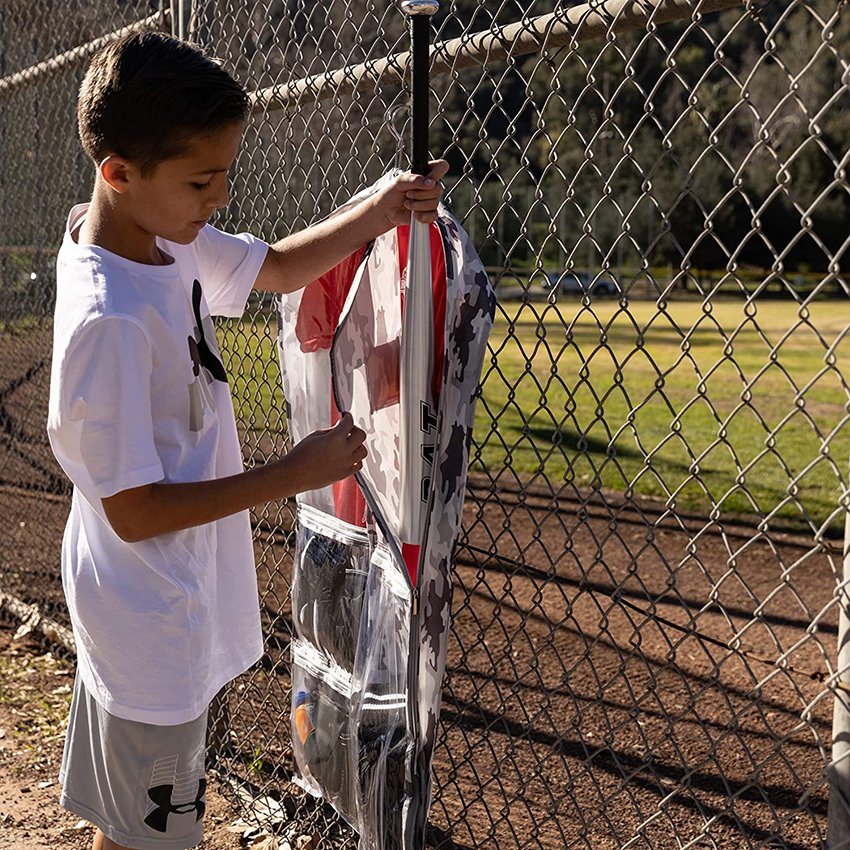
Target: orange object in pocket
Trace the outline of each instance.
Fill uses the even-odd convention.
[[[305,691],[300,691],[296,698],[295,719],[295,723],[299,738],[302,744],[305,744],[310,736],[315,733],[315,728],[312,715],[313,704],[310,699],[310,695]]]

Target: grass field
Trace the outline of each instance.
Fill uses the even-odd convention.
[[[746,312],[743,301],[717,301],[707,313],[699,302],[673,301],[661,312],[653,302],[633,302],[625,311],[614,301],[600,300],[587,309],[576,301],[500,304],[482,376],[482,397],[477,408],[471,471],[487,471],[501,484],[546,480],[557,490],[564,486],[597,487],[667,500],[671,507],[707,514],[712,511],[767,515],[775,525],[797,527],[829,523],[834,531],[842,526],[838,504],[850,457],[850,305],[845,301],[816,301],[801,315],[795,302],[769,300]],[[273,340],[276,325],[264,322],[229,323],[223,330],[223,348],[231,350],[228,364],[243,428],[279,430],[281,403]]]
[[[845,422],[850,400],[850,306],[843,302],[817,302],[804,324],[794,303],[776,301],[763,303],[751,319],[740,301],[717,302],[707,314],[698,302],[672,302],[663,313],[650,302],[637,302],[622,311],[615,302],[601,301],[588,310],[576,303],[507,305],[492,334],[493,359],[485,370],[475,437],[481,449],[480,462],[494,474],[508,465],[525,479],[542,476],[554,484],[593,485],[671,500],[671,505],[706,512],[717,506],[726,511],[768,514],[775,510],[783,519],[799,522],[806,510],[816,524],[824,521],[835,511],[850,456],[850,426]],[[796,479],[796,501],[788,494]]]

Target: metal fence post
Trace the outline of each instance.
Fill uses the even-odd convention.
[[[845,516],[845,531],[843,555],[843,572],[842,583],[839,589],[839,619],[836,668],[839,673],[835,688],[832,741],[832,761],[828,769],[830,788],[828,811],[828,850],[836,850],[850,846],[850,688],[850,616],[850,509]]]
[[[194,6],[192,0],[171,0],[171,14],[172,36],[181,40],[191,40],[192,32],[192,25]]]

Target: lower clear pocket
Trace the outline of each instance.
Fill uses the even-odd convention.
[[[357,735],[357,780],[356,793],[357,821],[363,847],[378,850],[402,847],[404,803],[408,800],[406,773],[409,744],[403,695],[394,695],[393,705],[383,701],[366,706],[361,703]]]
[[[292,678],[293,690],[291,720],[292,741],[295,759],[300,775],[300,784],[313,794],[327,798],[343,816],[355,825],[355,776],[350,767],[353,756],[351,745],[350,722],[351,678],[342,668],[331,666],[309,643],[298,641],[292,644]]]

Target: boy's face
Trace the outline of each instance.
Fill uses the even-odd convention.
[[[149,176],[143,177],[134,168],[122,194],[127,203],[126,210],[140,228],[154,235],[179,244],[190,244],[217,209],[226,206],[229,200],[227,173],[237,155],[244,128],[241,123],[227,126],[214,135],[197,137],[184,155],[161,161]]]

